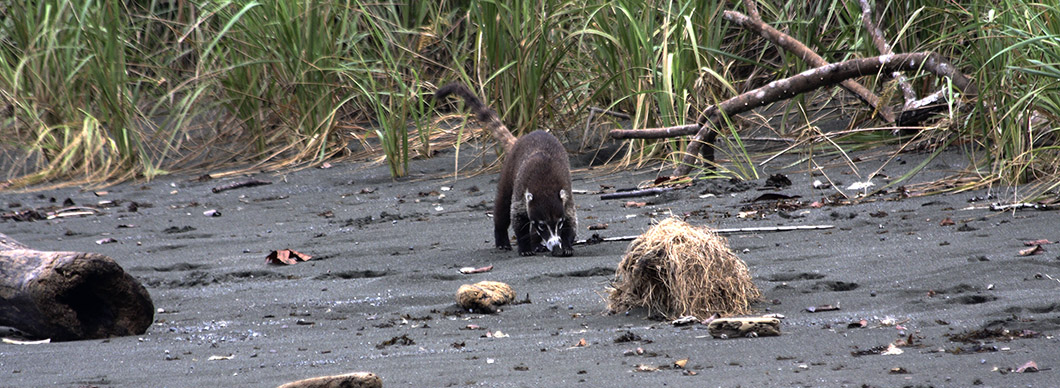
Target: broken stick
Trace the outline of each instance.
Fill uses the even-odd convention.
[[[834,228],[834,225],[799,225],[795,226],[756,227],[711,229],[714,233],[721,234],[751,233],[770,232],[778,232],[800,230],[821,230]],[[604,242],[631,241],[641,236],[639,235],[611,237],[602,237],[595,235],[588,239],[584,239],[575,241],[574,245],[594,244]]]
[[[50,338],[54,341],[90,339],[143,334],[153,321],[154,305],[145,287],[126,272],[112,258],[94,253],[72,252],[50,252],[33,250],[0,233],[0,326],[13,327],[35,338]]]

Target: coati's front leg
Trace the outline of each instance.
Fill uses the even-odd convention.
[[[532,225],[527,214],[523,213],[517,213],[514,218],[514,226],[519,254],[523,256],[533,256],[535,251],[534,244],[534,236],[536,235],[532,230]]]
[[[563,226],[559,231],[561,242],[561,247],[553,249],[552,255],[566,257],[573,255],[573,245],[575,241],[576,235],[575,221],[567,219],[563,221]]]
[[[503,185],[499,189],[495,200],[494,215],[495,248],[508,251],[512,249],[509,237],[508,230],[511,223],[511,189],[507,187],[507,191]]]

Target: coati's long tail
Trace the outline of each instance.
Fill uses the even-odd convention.
[[[451,94],[454,94],[464,99],[466,104],[482,125],[486,126],[500,144],[506,154],[510,152],[516,140],[516,139],[500,119],[495,111],[486,105],[469,89],[463,84],[454,82],[446,85],[437,90],[433,97],[435,101],[440,101]]]

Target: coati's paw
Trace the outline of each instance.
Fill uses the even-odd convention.
[[[549,252],[548,248],[542,245],[539,245],[534,248],[534,252],[537,253],[547,253]]]
[[[508,245],[496,245],[496,248],[499,250],[506,251],[510,251],[512,250],[512,246],[510,244]]]
[[[573,255],[573,248],[571,247],[564,247],[562,248],[558,247],[554,249],[551,251],[552,256],[561,257],[568,257]]]
[[[529,250],[527,251],[521,251],[518,253],[522,256],[534,256],[535,254],[533,250]]]

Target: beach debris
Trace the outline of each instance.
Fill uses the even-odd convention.
[[[627,201],[623,206],[623,207],[630,208],[639,208],[643,207],[647,205],[647,203],[645,202]]]
[[[686,357],[685,359],[682,359],[674,361],[673,365],[675,368],[684,369],[689,361]]]
[[[894,367],[889,370],[890,375],[891,374],[908,374],[910,373],[906,368],[902,367]]]
[[[464,267],[459,269],[459,272],[463,274],[471,274],[488,272],[493,269],[493,265],[477,268],[473,267]]]
[[[214,193],[220,193],[229,190],[237,189],[241,188],[272,184],[272,182],[259,180],[255,179],[251,179],[243,181],[232,183],[220,186],[215,187],[210,190]]]
[[[91,215],[102,214],[103,212],[95,208],[82,206],[70,206],[68,207],[49,212],[47,212],[47,219],[63,218],[84,216]]]
[[[1019,256],[1028,256],[1037,255],[1046,251],[1041,245],[1036,245],[1032,247],[1024,249],[1018,251]]]
[[[719,313],[715,313],[710,316],[700,322],[700,323],[704,325],[708,325],[715,320],[721,318],[721,316]]]
[[[849,323],[846,327],[850,329],[863,328],[867,327],[869,321],[865,319],[861,319],[861,320],[854,322]]]
[[[628,342],[643,341],[642,337],[628,330],[613,340],[614,343],[623,343]]]
[[[904,351],[898,347],[895,343],[890,343],[885,350],[880,353],[882,355],[898,355],[904,353]]]
[[[838,302],[834,305],[827,304],[815,306],[811,306],[806,308],[807,311],[811,313],[830,311],[835,311],[840,310],[840,306]]]
[[[1032,373],[1041,371],[1038,364],[1032,360],[1025,363],[1019,367],[1014,371],[1017,373]]]
[[[952,342],[959,342],[971,344],[979,344],[985,341],[1009,341],[1018,338],[1035,338],[1039,336],[1039,332],[1027,329],[1018,331],[1011,331],[1005,328],[984,328],[986,329],[973,330],[951,335],[947,335]]]
[[[780,320],[776,318],[756,317],[733,317],[731,318],[721,318],[715,319],[708,324],[708,330],[714,338],[732,338],[747,337],[751,338],[763,336],[780,336]]]
[[[96,240],[95,243],[99,245],[100,245],[119,242],[116,239],[112,238],[102,238],[104,239]]]
[[[606,223],[597,223],[599,224],[595,224],[588,226],[588,230],[604,230],[608,229],[609,225]]]
[[[787,177],[783,174],[777,173],[767,178],[764,184],[765,187],[770,187],[777,188],[786,187],[792,185],[792,181]]]
[[[506,338],[510,337],[510,335],[502,332],[503,331],[497,330],[492,332],[488,331],[485,333],[484,337],[489,338]]]
[[[51,339],[33,340],[24,340],[14,339],[5,337],[1,339],[0,338],[0,342],[7,344],[22,345],[32,345],[47,344],[51,342]]]
[[[940,221],[939,225],[942,226],[950,226],[955,225],[955,223],[951,218],[947,217]]]
[[[639,372],[654,372],[659,370],[659,367],[651,365],[645,364],[639,364],[635,366],[634,371]]]
[[[672,326],[686,326],[700,321],[700,319],[694,316],[689,315],[683,316],[671,321]]]
[[[207,360],[209,361],[213,361],[228,360],[234,359],[235,355],[233,354],[223,356],[219,355],[214,355],[210,356]]]
[[[726,314],[745,314],[750,312],[750,304],[762,295],[752,281],[746,264],[729,249],[727,241],[708,228],[696,227],[676,218],[668,218],[653,226],[631,243],[616,271],[616,279],[609,290],[608,306],[611,311],[624,311],[636,307],[646,307],[650,314],[657,313],[672,320],[687,315],[706,317],[715,312]]]
[[[382,388],[382,382],[381,378],[373,373],[367,372],[355,372],[346,374],[316,377],[292,382],[281,385],[277,388],[336,388],[340,387],[351,388]]]
[[[572,348],[583,347],[587,347],[588,345],[588,343],[585,338],[581,338]]]
[[[1022,243],[1026,246],[1047,245],[1056,243],[1047,239],[1040,239],[1038,240],[1029,241],[1025,241]]]
[[[778,201],[795,199],[802,198],[797,195],[790,195],[779,193],[764,193],[753,199],[748,202],[773,201]]]
[[[210,209],[203,212],[203,215],[207,217],[219,217],[222,215],[221,212],[215,209]]]
[[[515,297],[514,290],[507,284],[501,282],[491,281],[482,281],[474,284],[465,284],[460,286],[456,294],[457,303],[463,308],[468,310],[485,313],[493,313],[497,311],[497,307],[512,302]]]
[[[846,190],[854,191],[861,190],[865,190],[876,185],[871,181],[871,180],[867,180],[863,182],[855,182],[848,186]]]
[[[409,346],[415,344],[415,341],[407,336],[407,334],[403,334],[400,336],[396,336],[382,342],[376,345],[376,349],[383,349],[390,346],[397,345]]]
[[[628,350],[624,351],[623,354],[625,356],[644,355],[645,354],[645,350],[641,347],[637,347],[636,349]]]
[[[308,261],[313,257],[294,250],[288,249],[280,249],[282,250],[273,251],[266,257],[266,261],[268,264],[281,265],[290,265],[298,263],[300,261]]]

